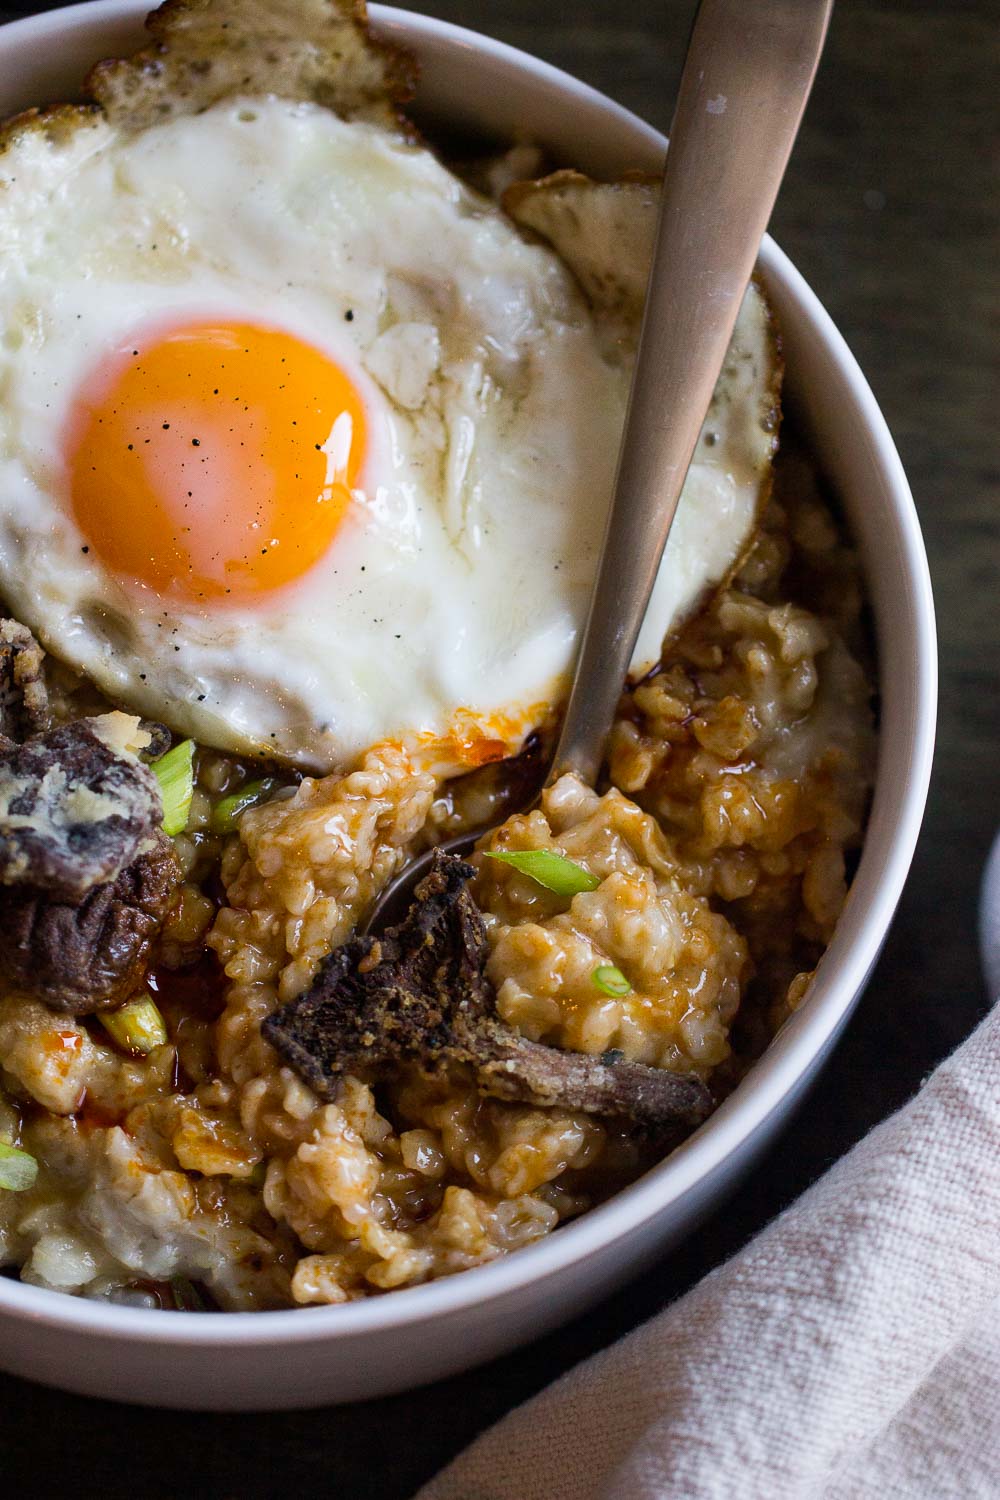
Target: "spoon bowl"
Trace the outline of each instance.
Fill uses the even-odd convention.
[[[413,900],[416,887],[429,872],[435,851],[458,857],[464,857],[471,853],[483,832],[461,834],[428,849],[405,865],[398,875],[382,890],[375,904],[358,930],[361,935],[376,935],[400,922],[405,916]]]

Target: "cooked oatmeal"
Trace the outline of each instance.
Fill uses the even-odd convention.
[[[590,1113],[486,1098],[460,1065],[434,1077],[411,1065],[384,1076],[345,1076],[332,1102],[318,1097],[260,1036],[262,1020],[308,989],[324,956],[343,941],[411,851],[486,821],[526,766],[507,762],[443,784],[402,746],[383,744],[343,775],[277,779],[264,803],[244,811],[233,834],[213,831],[212,808],[258,773],[248,764],[201,750],[188,826],[174,841],[182,878],[179,900],[162,933],[150,982],[167,1034],[146,1056],[125,1056],[94,1018],[65,1015],[13,992],[0,999],[0,1137],[38,1160],[38,1180],[27,1192],[0,1192],[0,1260],[30,1282],[90,1296],[170,1306],[189,1282],[222,1309],[342,1302],[480,1265],[549,1233],[638,1174],[664,1147],[646,1134]],[[485,921],[488,975],[502,1022],[533,1042],[693,1074],[722,1097],[804,996],[845,899],[871,788],[874,742],[857,567],[804,459],[791,452],[777,461],[776,487],[754,545],[735,581],[669,642],[660,669],[623,695],[604,783],[595,792],[567,776],[547,791],[538,811],[514,814],[478,849],[471,891]],[[486,851],[554,850],[588,873],[594,888],[562,898]],[[53,711],[69,716],[75,695],[58,668]]]
[[[559,685],[590,586],[639,330],[660,185],[636,174],[611,185],[546,167],[532,147],[452,171],[406,132],[411,60],[368,36],[361,0],[168,5],[152,19],[156,56],[102,63],[84,87],[97,106],[28,113],[0,129],[4,215],[17,295],[4,312],[0,573],[16,618],[0,619],[0,1271],[45,1288],[143,1306],[250,1310],[348,1302],[484,1264],[545,1236],[641,1175],[732,1091],[807,991],[847,895],[873,780],[874,731],[859,568],[805,456],[779,439],[781,343],[762,284],[748,287],[691,467],[596,789],[565,775],[531,807],[557,732]],[[468,864],[438,852],[407,919],[371,940],[356,930],[385,886],[414,854],[488,826]],[[76,404],[60,448],[49,369]],[[97,344],[121,339],[125,364],[89,369]],[[204,324],[216,287],[241,321]],[[140,353],[135,326],[181,317]],[[366,517],[339,552],[341,506]],[[372,472],[352,474],[369,425]],[[57,298],[44,267],[64,247]]]

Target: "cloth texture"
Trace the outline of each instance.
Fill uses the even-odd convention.
[[[421,1500],[1000,1500],[1000,1003],[1000,839],[985,872],[980,928],[985,974],[994,1008],[970,1038],[935,1071],[908,1105],[877,1128],[745,1248],[657,1317],[571,1372],[491,1428],[418,1494]]]

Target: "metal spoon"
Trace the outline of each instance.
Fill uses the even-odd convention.
[[[563,724],[545,786],[569,771],[593,785],[688,469],[797,132],[821,53],[834,0],[702,0],[689,44],[670,135],[653,258],[614,491],[600,561]],[[376,932],[403,914],[430,861],[430,851],[409,863],[384,890],[363,928]],[[465,854],[488,829],[481,829],[441,845],[450,853]]]

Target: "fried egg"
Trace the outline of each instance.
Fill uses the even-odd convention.
[[[0,156],[0,591],[54,653],[86,673],[114,699],[209,744],[328,769],[381,739],[406,740],[446,772],[510,753],[564,691],[604,532],[631,364],[565,261],[464,185],[426,150],[377,125],[341,119],[315,103],[238,98],[131,134],[97,116],[65,135],[26,131]],[[722,569],[700,553],[689,526],[645,627],[639,658],[655,657],[660,639]],[[752,513],[761,479],[757,456],[725,449],[712,457],[719,477],[739,473]],[[746,536],[746,514],[723,531],[722,565],[729,566]]]

